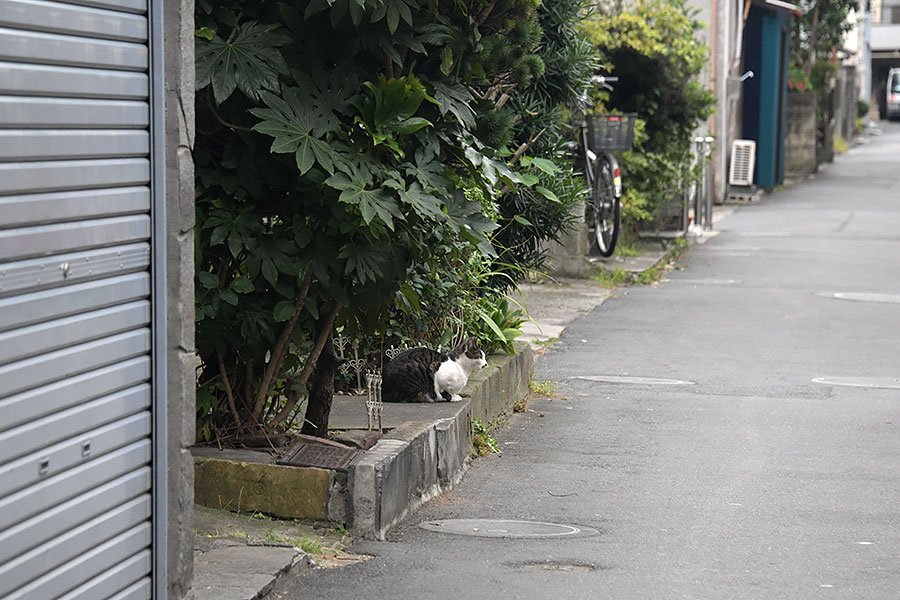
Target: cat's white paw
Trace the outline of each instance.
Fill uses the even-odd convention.
[[[462,399],[461,395],[455,394],[451,396],[450,401],[451,402],[460,402]]]

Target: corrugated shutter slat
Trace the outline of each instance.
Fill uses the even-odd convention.
[[[151,123],[148,0],[0,0],[0,599],[101,599],[144,600],[152,596],[152,438],[154,386],[151,341],[153,336],[151,174],[151,127]]]

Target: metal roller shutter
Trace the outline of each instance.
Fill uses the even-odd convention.
[[[0,599],[141,599],[165,597],[160,527],[164,472],[162,405],[155,397],[161,385],[163,299],[153,291],[164,283],[161,259],[162,236],[153,235],[162,222],[161,90],[154,69],[159,63],[156,0],[0,0]]]

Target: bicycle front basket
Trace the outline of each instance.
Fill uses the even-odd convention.
[[[593,151],[629,150],[633,145],[635,113],[626,113],[624,114],[601,114],[589,115],[588,123],[590,146]]]

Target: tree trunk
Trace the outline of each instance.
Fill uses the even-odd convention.
[[[308,392],[308,403],[305,417],[301,433],[314,436],[327,437],[329,419],[334,393],[334,377],[340,362],[334,351],[332,333],[333,319],[328,319],[323,315],[317,323],[317,331],[320,326],[325,326],[329,328],[328,335],[307,386]]]
[[[819,18],[820,2],[816,1],[813,8],[813,11],[811,27],[809,33],[809,55],[807,64],[805,70],[806,77],[810,79],[812,72],[812,68],[816,61],[816,57],[817,31]]]

